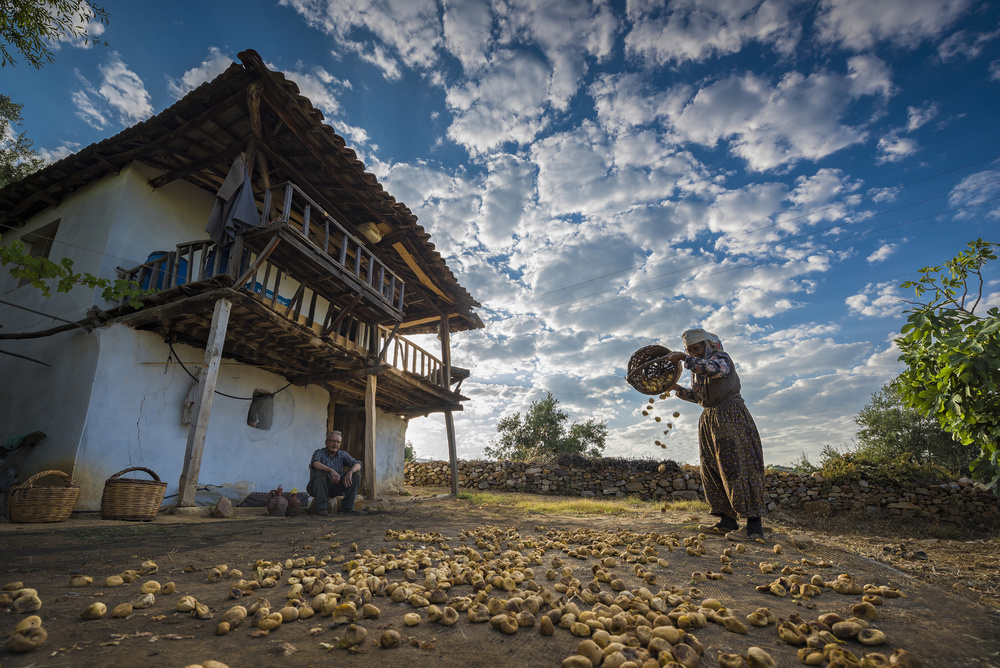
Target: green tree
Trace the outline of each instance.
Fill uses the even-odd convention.
[[[109,16],[102,6],[83,0],[0,0],[0,66],[16,66],[15,52],[19,52],[34,68],[39,69],[45,64],[54,62],[51,44],[59,40],[78,39],[86,43],[93,42],[107,46],[106,42],[94,39],[92,32],[99,34],[104,31],[93,30],[89,25],[95,21],[106,26]]]
[[[415,461],[415,448],[412,441],[406,440],[404,447],[404,461],[409,462]]]
[[[873,394],[870,401],[855,417],[855,422],[859,427],[856,436],[859,450],[865,451],[874,459],[888,462],[892,460],[908,460],[917,464],[935,463],[955,472],[968,470],[968,466],[977,456],[979,449],[972,445],[964,445],[952,438],[951,434],[940,426],[937,419],[905,405],[900,392],[900,383],[895,379]]]
[[[902,353],[899,359],[908,367],[899,377],[901,397],[906,405],[932,417],[960,443],[978,448],[980,453],[970,467],[973,477],[983,482],[996,493],[1000,474],[1000,309],[992,307],[983,315],[975,314],[983,299],[983,266],[997,258],[996,250],[1000,244],[979,239],[968,244],[968,248],[941,266],[921,268],[919,280],[903,282],[900,287],[914,289],[917,300],[909,302],[908,319],[896,341]]]
[[[11,183],[19,180],[43,167],[46,163],[35,151],[32,147],[32,141],[26,137],[24,132],[16,134],[13,126],[20,125],[22,120],[21,111],[24,105],[14,103],[8,95],[0,93],[0,189]]]
[[[580,454],[597,458],[603,453],[607,432],[607,422],[591,419],[584,422],[573,423],[567,431],[565,425],[569,415],[558,408],[559,401],[550,391],[544,399],[533,402],[523,418],[519,412],[501,419],[496,427],[500,437],[485,448],[486,455],[492,459],[514,461],[523,461],[536,458],[550,458],[565,454]]]

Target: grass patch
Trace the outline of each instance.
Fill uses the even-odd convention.
[[[593,515],[612,516],[659,510],[662,506],[661,502],[646,501],[634,496],[609,499],[602,499],[579,497],[565,497],[519,493],[475,492],[464,491],[459,493],[458,498],[480,507],[492,507],[551,515],[567,515],[584,516]],[[699,501],[675,501],[667,504],[667,510],[693,512],[704,512],[708,510],[707,504]]]

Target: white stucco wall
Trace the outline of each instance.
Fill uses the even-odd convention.
[[[379,493],[394,492],[402,491],[404,486],[404,452],[405,438],[408,421],[398,416],[378,411],[376,419],[376,448],[375,456],[377,468],[377,480]]]
[[[100,343],[100,354],[74,478],[83,488],[79,509],[98,509],[105,479],[124,468],[139,466],[154,470],[168,485],[166,495],[176,495],[190,426],[181,423],[182,404],[193,382],[176,361],[167,362],[169,349],[158,335],[115,325],[95,332]],[[310,454],[323,443],[326,426],[328,392],[316,386],[303,388],[293,385],[274,396],[273,422],[270,431],[247,426],[248,402],[215,395],[199,476],[199,486],[251,481],[257,491],[268,491],[282,484],[286,491],[294,487],[305,490]],[[254,390],[273,392],[288,384],[281,376],[223,359],[216,390],[233,396],[252,397]],[[187,367],[193,371],[203,362],[204,350],[177,344],[173,347]],[[128,475],[143,478],[146,474],[139,472]]]
[[[84,427],[98,356],[98,339],[80,330],[44,338],[3,341],[3,350],[45,362],[49,367],[6,355],[0,357],[0,438],[40,430],[49,437],[37,446],[24,463],[21,479],[43,470],[54,469],[72,473],[81,433]],[[2,243],[9,243],[58,220],[59,225],[50,254],[51,259],[71,258],[75,270],[102,276],[103,253],[127,179],[124,174],[105,177],[82,188],[57,206],[48,208],[26,221],[22,228],[4,232]],[[5,270],[0,270],[0,290],[5,301],[73,321],[84,318],[88,308],[95,303],[94,291],[80,286],[67,293],[54,292],[47,299],[39,289],[29,285],[18,287],[18,281]],[[31,332],[58,326],[62,322],[6,305],[0,305],[0,320],[6,333]]]
[[[0,354],[0,437],[40,430],[50,437],[36,448],[22,470],[25,475],[52,468],[69,472],[83,489],[78,510],[98,510],[105,479],[123,469],[139,465],[154,470],[168,485],[167,495],[176,494],[189,427],[180,423],[182,402],[192,382],[176,363],[167,363],[169,350],[159,336],[117,325],[86,333],[80,330],[37,340],[3,341],[3,349],[46,362],[49,367]],[[151,251],[173,249],[177,243],[206,238],[204,227],[214,201],[212,194],[179,180],[153,192],[147,181],[161,172],[136,162],[121,171],[80,189],[63,202],[34,216],[23,228],[3,234],[4,244],[57,220],[61,221],[50,258],[71,257],[75,270],[115,279],[117,266],[128,267],[143,263]],[[278,486],[305,488],[309,455],[324,442],[329,394],[322,388],[292,386],[275,396],[274,420],[270,431],[255,429],[245,424],[249,402],[215,396],[198,485],[250,481],[258,492]],[[0,270],[0,290],[8,301],[72,320],[82,319],[92,304],[106,306],[98,292],[83,288],[46,298],[32,286],[16,287],[18,281]],[[376,458],[381,491],[402,489],[406,420],[380,412],[376,437]],[[288,382],[275,374],[224,360],[217,390],[236,396],[250,397],[255,390],[276,391]],[[6,332],[34,331],[58,325],[58,321],[0,305],[0,320]],[[191,369],[203,362],[204,350],[184,346],[174,346]],[[290,296],[296,285],[283,281],[281,295]]]

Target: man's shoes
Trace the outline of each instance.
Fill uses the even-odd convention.
[[[351,508],[351,509],[342,508],[338,510],[338,514],[351,515],[361,515],[361,512],[355,509]]]
[[[306,510],[309,515],[325,516],[329,516],[329,510],[324,508],[325,509],[319,510],[315,506],[311,506]]]
[[[753,541],[764,542],[764,536],[763,532],[757,533],[758,532],[748,533],[748,528],[743,528],[735,531],[732,531],[726,534],[727,539],[735,541]]]

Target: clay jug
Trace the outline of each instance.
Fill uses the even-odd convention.
[[[269,515],[276,516],[284,515],[288,505],[288,501],[283,494],[282,488],[280,484],[276,490],[269,491],[267,507]]]
[[[302,501],[297,493],[292,492],[287,494],[287,509],[285,512],[286,516],[291,517],[296,517],[298,514],[302,506]]]

